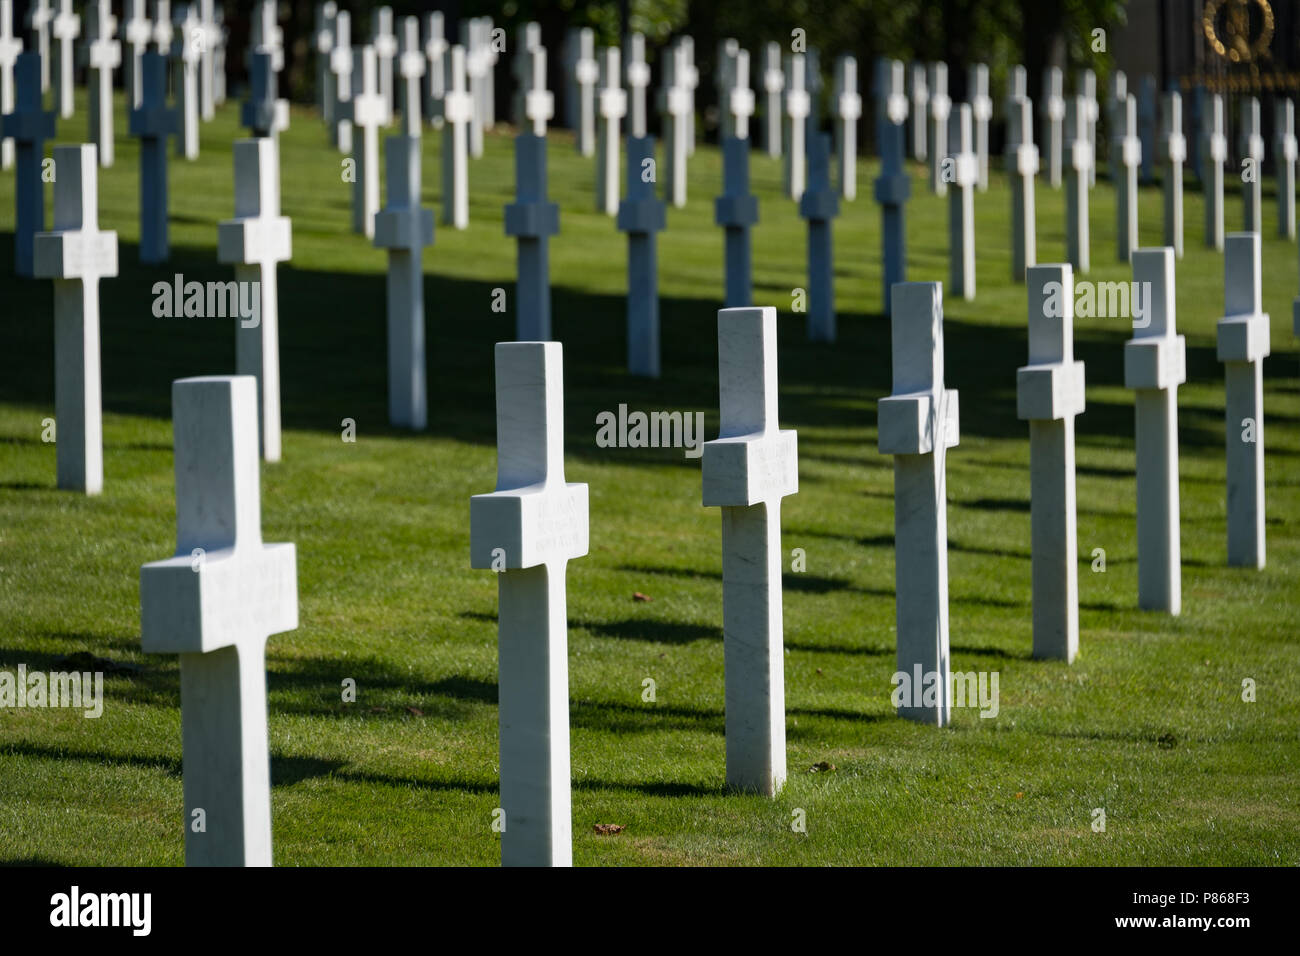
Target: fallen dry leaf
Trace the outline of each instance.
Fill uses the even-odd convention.
[[[420,717],[424,716],[424,712],[418,708],[413,706],[407,706],[406,709],[409,713],[415,716]]]
[[[633,599],[636,602],[649,602],[653,600],[651,597],[640,592],[634,592]]]
[[[809,769],[807,773],[823,773],[832,772],[837,769],[835,765],[826,761],[822,761],[812,765]]]
[[[625,825],[615,824],[596,824],[593,828],[594,832],[600,835],[613,835],[619,833],[625,829]]]
[[[1022,799],[1025,793],[1021,792],[1017,792],[1014,798],[1017,799]]]

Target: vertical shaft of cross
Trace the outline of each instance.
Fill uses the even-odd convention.
[[[948,92],[948,80],[947,65],[942,62],[933,62],[928,67],[928,131],[929,185],[932,193],[939,196],[947,195],[947,182],[943,173],[944,162],[950,157],[948,138],[949,119],[952,111],[952,102]]]
[[[500,797],[507,823],[502,839],[502,866],[568,866],[572,863],[570,762],[565,563],[555,567],[544,565],[499,573],[499,695]]]
[[[654,196],[654,185],[644,179],[645,161],[654,158],[654,139],[646,137],[628,139],[627,195],[619,207],[617,227],[628,234],[627,359],[630,374],[658,378],[661,358],[657,253],[657,233],[665,228],[665,205]]]
[[[185,854],[187,866],[272,866],[271,846],[270,767],[267,724],[265,647],[230,646],[206,653],[180,654],[180,679],[182,704],[183,788],[186,833]],[[203,828],[197,830],[193,811],[203,810]],[[203,706],[203,714],[190,716],[198,706]],[[184,710],[188,701],[192,711]]]

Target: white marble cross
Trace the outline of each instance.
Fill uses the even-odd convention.
[[[370,238],[374,236],[374,215],[379,209],[380,198],[378,128],[389,124],[386,103],[377,86],[377,57],[373,47],[367,46],[353,48],[354,59],[353,72],[362,78],[349,103],[342,107],[353,128],[354,134],[353,158],[355,165],[355,179],[353,183],[352,226],[354,232],[363,234]]]
[[[1252,96],[1245,99],[1242,105],[1242,128],[1240,142],[1242,156],[1252,161],[1252,175],[1243,179],[1244,224],[1243,231],[1262,232],[1262,170],[1264,158],[1264,141],[1260,133],[1260,105],[1257,97]]]
[[[530,68],[524,79],[525,86],[522,97],[525,122],[531,126],[532,133],[536,136],[546,136],[549,121],[554,117],[554,96],[547,88],[547,53],[544,47],[539,45],[525,53]]]
[[[1275,101],[1274,143],[1278,212],[1278,235],[1289,240],[1296,239],[1296,209],[1295,198],[1297,147],[1294,102],[1290,97]]]
[[[128,48],[125,60],[124,88],[127,92],[127,108],[131,109],[139,106],[142,100],[143,92],[141,73],[141,59],[153,37],[153,26],[145,14],[145,0],[126,0],[127,15],[122,24],[121,38]]]
[[[597,209],[612,217],[618,212],[620,184],[620,133],[621,121],[627,110],[627,95],[621,83],[620,52],[619,47],[606,47],[601,62],[601,86],[598,97],[599,126],[595,184]]]
[[[174,31],[170,0],[153,0],[153,28],[152,39],[157,51],[165,56],[170,54],[174,38]]]
[[[975,150],[978,163],[977,187],[982,193],[988,189],[989,155],[988,134],[993,102],[989,94],[989,74],[987,64],[977,63],[971,65],[968,70],[967,99],[971,106],[974,129]]]
[[[377,69],[378,94],[384,101],[386,119],[383,123],[384,127],[390,125],[394,109],[393,66],[398,53],[398,42],[394,30],[393,8],[386,6],[380,6],[372,11],[372,20],[371,43],[375,52]]]
[[[505,233],[517,239],[516,339],[520,341],[545,341],[552,339],[548,239],[559,231],[559,206],[547,200],[547,157],[545,136],[525,133],[515,138],[516,200],[505,208]]]
[[[250,79],[249,99],[241,105],[241,122],[255,136],[268,136],[278,139],[279,133],[289,126],[289,110],[288,101],[278,97],[278,75],[274,68],[274,57],[270,48],[260,48],[251,54],[249,68]]]
[[[87,48],[89,71],[88,111],[89,115],[89,139],[97,145],[99,163],[104,168],[110,168],[114,161],[113,71],[121,65],[121,43],[115,39],[116,19],[112,16],[110,0],[95,0],[87,6]]]
[[[1137,99],[1138,129],[1137,134],[1142,144],[1140,180],[1143,184],[1154,182],[1155,153],[1157,142],[1157,109],[1158,99],[1156,78],[1149,74],[1145,74],[1140,78]]]
[[[531,53],[534,48],[541,45],[541,24],[535,21],[527,21],[517,28],[516,50],[511,65],[515,88],[512,98],[512,120],[515,127],[521,131],[527,123],[526,106],[526,94],[530,86],[532,78]]]
[[[877,90],[881,106],[877,125],[881,158],[881,174],[874,182],[874,197],[881,207],[882,223],[882,259],[884,312],[891,315],[891,290],[906,279],[906,234],[904,209],[911,192],[911,183],[905,167],[905,121],[908,114],[908,100],[905,91],[905,65],[899,60],[882,60],[878,70]]]
[[[896,614],[897,670],[910,678],[915,697],[897,709],[900,717],[941,726],[949,724],[951,716],[946,505],[946,452],[959,443],[959,393],[944,386],[942,287],[938,282],[910,282],[893,286],[891,312],[893,392],[878,402],[878,440],[880,453],[893,455],[895,480]],[[919,692],[923,683],[932,684],[937,694],[931,704]]]
[[[810,341],[832,342],[836,340],[836,318],[834,298],[834,270],[832,228],[833,219],[839,215],[839,197],[832,185],[830,173],[831,140],[829,134],[812,132],[808,146],[809,182],[799,201],[800,216],[808,223],[808,269],[809,281],[807,313],[807,334]]]
[[[929,186],[934,195],[943,196],[947,194],[947,184],[943,174],[944,160],[950,156],[947,138],[952,102],[948,94],[947,64],[940,62],[930,63],[928,77],[928,128],[927,132],[929,165]]]
[[[58,487],[97,496],[103,489],[102,413],[100,359],[100,280],[118,275],[118,245],[116,232],[98,228],[98,189],[94,145],[56,146],[53,152],[58,175],[54,191],[53,231],[38,233],[34,240],[35,277],[54,279],[55,415],[59,431],[56,449]]]
[[[1135,249],[1132,260],[1134,282],[1139,283],[1146,306],[1141,319],[1135,319],[1134,337],[1124,345],[1124,386],[1135,390],[1138,575],[1138,601],[1140,608],[1180,614],[1181,590],[1177,407],[1177,386],[1186,381],[1186,351],[1184,337],[1175,333],[1175,261],[1172,248]]]
[[[640,138],[647,135],[647,91],[650,85],[651,73],[645,58],[645,36],[638,32],[633,32],[627,36],[625,55],[625,80],[629,101],[628,136]]]
[[[40,63],[38,53],[31,51],[17,55],[14,72],[16,99],[15,107],[0,120],[0,133],[14,142],[16,149],[15,187],[14,250],[15,272],[18,276],[33,277],[33,238],[44,229],[44,186],[42,175],[45,140],[55,138],[55,114],[42,111],[42,98],[39,86]]]
[[[620,203],[616,227],[628,235],[627,358],[629,374],[658,378],[661,370],[657,245],[656,234],[666,227],[665,203],[656,198],[654,183],[644,179],[645,160],[654,160],[654,139],[646,137],[628,139],[627,184],[626,198]],[[679,139],[676,148],[683,149],[685,144]]]
[[[465,49],[455,44],[444,59],[446,74],[444,82],[443,113],[445,124],[441,134],[442,199],[442,221],[461,231],[468,227],[468,128],[473,110],[473,101],[466,88]]]
[[[333,87],[334,77],[330,67],[330,55],[334,45],[335,26],[338,12],[337,3],[333,0],[316,3],[314,26],[312,35],[316,66],[316,103],[326,127],[333,130],[333,112],[336,95]]]
[[[495,73],[500,54],[492,39],[495,24],[490,16],[479,17],[481,24],[481,43],[486,64],[481,92],[483,115],[483,128],[491,131],[495,125]]]
[[[421,172],[421,142],[418,136],[389,137],[385,142],[387,170],[388,204],[375,215],[374,245],[388,250],[387,293],[388,408],[390,424],[415,430],[425,429],[427,422],[427,398],[425,344],[425,315],[421,258],[423,248],[433,244],[434,228],[432,210],[420,206]]]
[[[154,264],[165,262],[169,256],[168,220],[167,137],[178,133],[177,109],[167,107],[167,85],[166,56],[149,50],[143,56],[138,70],[142,86],[142,103],[130,112],[129,133],[140,138],[140,229],[139,253],[141,263]]]
[[[572,66],[577,98],[576,143],[579,154],[590,157],[595,151],[595,90],[599,77],[599,66],[595,56],[593,31],[589,28],[584,28],[579,31],[575,58]]]
[[[575,72],[575,64],[579,54],[580,42],[580,28],[572,27],[566,30],[565,39],[562,51],[562,62],[564,82],[564,125],[576,132],[580,123],[577,82]]]
[[[433,12],[425,16],[424,52],[428,62],[426,91],[427,99],[425,112],[434,128],[441,128],[443,124],[443,102],[446,70],[445,59],[449,47],[445,37],[443,13]]]
[[[179,130],[175,146],[177,154],[191,161],[199,157],[199,118],[200,114],[199,95],[199,72],[203,39],[202,27],[191,5],[182,3],[176,7],[176,28],[173,35],[171,54],[175,65],[175,86],[178,109]]]
[[[1116,180],[1117,246],[1119,262],[1129,262],[1138,244],[1138,169],[1140,165],[1142,145],[1136,134],[1136,100],[1130,93],[1126,98],[1123,108],[1115,110],[1113,127],[1115,131],[1111,146],[1112,160],[1118,162],[1119,176]]]
[[[1059,189],[1062,183],[1063,159],[1063,126],[1066,104],[1063,94],[1063,74],[1059,67],[1051,66],[1044,70],[1042,97],[1039,102],[1044,159],[1049,187]]]
[[[856,58],[850,55],[842,55],[836,60],[834,99],[836,149],[840,196],[852,202],[856,197],[857,175],[857,133],[862,111],[862,97],[858,90],[858,75]]]
[[[29,29],[34,35],[36,50],[40,57],[40,88],[43,95],[50,87],[51,41],[51,25],[55,14],[50,6],[50,0],[31,0],[28,10],[26,23]]]
[[[953,190],[949,197],[949,228],[950,284],[953,294],[962,296],[966,301],[973,301],[976,293],[976,269],[973,201],[978,175],[978,159],[972,148],[972,107],[963,103],[951,114],[947,139],[949,143]]]
[[[918,162],[925,162],[928,152],[926,135],[929,118],[928,100],[929,96],[926,67],[924,63],[917,62],[910,65],[911,135],[911,149],[913,159]]]
[[[1030,99],[1028,91],[1027,69],[1022,65],[1014,65],[1008,74],[1006,92],[1004,102],[1008,115],[1008,120],[1013,112],[1018,109],[1018,101],[1025,99]],[[1031,131],[1028,137],[1031,142],[1033,138]]]
[[[210,19],[209,38],[212,50],[212,100],[214,107],[222,105],[226,102],[226,69],[225,65],[228,37],[224,24],[224,8],[218,4],[213,11]]]
[[[724,112],[736,137],[748,140],[750,136],[750,119],[755,114],[756,102],[754,91],[750,86],[750,59],[748,50],[739,49],[736,56],[729,64],[729,85]]]
[[[1262,569],[1265,565],[1265,495],[1262,360],[1270,354],[1270,316],[1262,311],[1261,260],[1261,238],[1259,232],[1230,234],[1227,238],[1224,263],[1225,315],[1217,324],[1217,357],[1225,366],[1225,386],[1227,549],[1228,565]]]
[[[720,420],[719,437],[704,444],[702,466],[704,507],[721,507],[722,518],[726,781],[731,788],[775,797],[786,779],[784,664],[782,588],[781,498],[798,492],[797,432],[779,427],[776,309],[764,307],[724,309],[718,312]]]
[[[13,68],[18,56],[22,53],[24,44],[22,40],[13,36],[12,29],[12,0],[0,0],[0,116],[13,112],[15,102]],[[0,138],[0,169],[10,169],[14,162],[14,140],[9,137]]]
[[[563,352],[559,342],[498,343],[495,348],[498,469],[496,491],[471,497],[470,524],[471,567],[498,572],[500,797],[506,821],[501,836],[502,865],[569,866],[572,861],[566,590],[567,562],[588,554],[588,485],[565,482],[563,454]]]
[[[51,24],[52,37],[58,43],[58,56],[57,91],[58,111],[60,118],[69,118],[73,114],[74,104],[74,73],[73,42],[81,35],[81,18],[72,12],[72,0],[60,0],[59,11],[53,18]]]
[[[1165,165],[1163,181],[1164,216],[1164,244],[1174,249],[1176,258],[1181,259],[1183,255],[1183,168],[1186,157],[1186,142],[1182,129],[1182,102],[1180,93],[1173,92],[1163,95],[1162,128],[1160,143],[1160,157]]]
[[[734,128],[734,117],[730,110],[730,91],[735,81],[734,62],[740,51],[739,41],[732,36],[718,40],[717,53],[715,59],[714,82],[717,95],[718,133],[720,142],[735,135]]]
[[[1090,188],[1095,187],[1097,162],[1096,153],[1096,142],[1097,124],[1100,114],[1100,109],[1097,96],[1096,72],[1090,68],[1081,70],[1077,75],[1076,93],[1083,98],[1086,112],[1086,125],[1090,154],[1090,161],[1088,171],[1088,184]]]
[[[659,99],[662,127],[664,131],[664,164],[666,168],[664,179],[664,194],[676,208],[684,208],[687,196],[687,173],[688,125],[691,107],[689,90],[679,82],[678,76],[683,64],[683,50],[678,44],[664,51],[664,68],[662,72]]]
[[[331,141],[342,153],[351,153],[353,146],[352,125],[347,116],[352,94],[353,55],[350,31],[350,13],[346,10],[339,10],[335,19],[335,39],[330,55],[330,70],[334,77],[334,87],[335,101],[333,113],[334,124],[331,131]]]
[[[1093,162],[1093,144],[1088,140],[1089,112],[1088,101],[1081,94],[1068,99],[1065,120],[1064,137],[1067,219],[1066,229],[1067,247],[1067,260],[1080,275],[1090,272],[1090,242],[1089,177]]]
[[[757,223],[759,210],[757,197],[750,192],[749,173],[749,141],[732,137],[722,143],[724,177],[724,193],[715,199],[715,222],[725,229],[725,294],[724,303],[726,308],[740,308],[752,305],[752,247],[750,229]]]
[[[1006,150],[1006,163],[1012,186],[1012,220],[1013,240],[1012,279],[1016,282],[1025,282],[1026,270],[1036,264],[1036,218],[1035,207],[1036,176],[1039,169],[1039,152],[1033,141],[1033,115],[1031,102],[1027,97],[1008,102],[1008,138]]]
[[[1030,267],[1027,280],[1029,294],[1028,327],[1029,363],[1017,371],[1017,412],[1020,419],[1029,421],[1030,436],[1033,657],[1073,661],[1078,649],[1078,579],[1075,446],[1075,419],[1085,408],[1085,363],[1073,360],[1074,278],[1070,264],[1055,264]],[[1078,111],[1082,97],[1076,96],[1070,107]]]
[[[1106,130],[1110,135],[1110,182],[1118,189],[1120,180],[1125,176],[1125,162],[1122,149],[1115,146],[1115,131],[1125,124],[1125,113],[1128,108],[1128,79],[1122,70],[1112,70],[1107,86],[1108,92],[1106,96]],[[1134,136],[1138,131],[1138,126],[1134,125]]]
[[[409,137],[419,137],[422,132],[423,119],[421,110],[423,77],[427,67],[425,56],[420,44],[420,31],[418,17],[410,16],[403,19],[403,42],[397,65],[398,72],[402,79],[402,123],[403,135]]]
[[[930,89],[926,82],[926,64],[915,62],[911,67],[911,157],[919,163],[926,161],[926,126],[930,120]]]
[[[467,89],[471,104],[468,132],[468,143],[469,155],[474,158],[481,158],[483,151],[485,117],[484,108],[484,88],[488,67],[482,28],[481,18],[461,19],[460,30],[465,62]]]
[[[264,52],[270,54],[272,70],[278,74],[284,67],[283,42],[283,32],[278,23],[278,0],[258,0],[252,20],[249,53]]]
[[[764,144],[769,158],[779,158],[782,154],[782,103],[785,81],[785,75],[782,69],[781,49],[779,44],[773,41],[765,44],[763,56],[764,126]]]
[[[216,63],[216,51],[218,44],[223,42],[223,32],[216,22],[213,0],[198,0],[201,37],[198,45],[200,54],[199,87],[200,116],[204,122],[211,120],[215,115],[217,74]]]
[[[699,72],[695,63],[694,50],[694,39],[689,35],[682,35],[676,42],[677,47],[681,49],[682,58],[675,75],[677,83],[687,90],[688,117],[686,127],[687,157],[695,156],[696,137],[696,92],[699,85]]]
[[[786,148],[784,168],[784,185],[788,198],[798,201],[802,195],[806,184],[806,143],[807,121],[811,111],[811,98],[806,87],[806,60],[804,54],[792,54],[787,61],[785,72],[787,79],[785,110]]]
[[[291,221],[280,214],[280,198],[278,144],[272,137],[237,140],[233,145],[235,192],[235,218],[218,224],[218,262],[235,266],[235,277],[240,286],[258,290],[259,314],[256,320],[239,317],[236,328],[236,371],[241,374],[257,378],[261,449],[266,462],[281,460],[281,430],[279,372],[277,263],[290,260],[292,252]]]
[[[1224,249],[1224,165],[1227,158],[1227,142],[1223,94],[1212,94],[1209,98],[1203,119],[1204,125],[1203,133],[1205,144],[1203,166],[1206,176],[1203,191],[1205,195],[1205,244],[1217,250]]]
[[[146,653],[179,654],[182,721],[185,854],[186,866],[268,866],[273,865],[265,653],[268,636],[298,628],[297,553],[294,544],[262,542],[257,431],[257,383],[249,376],[178,379],[172,386],[176,495],[177,548],[174,557],[140,567],[141,645]]]

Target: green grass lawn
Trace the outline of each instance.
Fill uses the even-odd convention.
[[[579,864],[1289,864],[1300,862],[1300,676],[1295,601],[1300,589],[1300,380],[1290,311],[1297,284],[1297,245],[1276,238],[1271,179],[1264,188],[1264,307],[1272,314],[1273,353],[1265,365],[1269,566],[1263,572],[1226,568],[1223,368],[1215,359],[1215,323],[1223,309],[1223,257],[1202,247],[1202,196],[1186,193],[1187,253],[1178,266],[1178,329],[1188,337],[1188,384],[1179,391],[1184,602],[1181,618],[1137,611],[1132,392],[1122,388],[1127,319],[1078,319],[1075,352],[1087,363],[1088,407],[1077,423],[1081,652],[1073,666],[1031,660],[1028,425],[1016,419],[1015,368],[1026,363],[1026,290],[1010,282],[1010,195],[1001,172],[977,199],[979,299],[946,302],[946,383],[961,391],[961,443],[947,459],[952,667],[1001,674],[997,719],[960,708],[943,731],[893,717],[894,624],[893,465],[876,450],[876,401],[890,389],[890,324],[881,314],[879,210],[870,196],[876,163],[861,162],[859,196],[835,223],[839,344],[809,345],[790,291],[806,284],[805,226],[780,189],[780,164],[755,151],[751,171],[762,214],[754,235],[755,300],[780,310],[781,425],[799,430],[800,492],[784,502],[784,549],[805,548],[807,572],[785,574],[786,700],[790,780],[776,801],[725,792],[720,517],[701,506],[700,467],[677,450],[598,449],[594,417],[604,409],[705,411],[709,438],[717,432],[716,312],[722,291],[722,231],[712,223],[721,155],[702,143],[690,166],[690,205],[670,210],[659,244],[664,377],[651,383],[624,373],[626,240],[595,207],[594,168],[562,130],[551,135],[550,193],[562,206],[561,232],[551,243],[554,331],[565,347],[567,478],[590,484],[591,553],[568,567],[574,854]],[[495,485],[493,343],[513,337],[514,316],[491,311],[492,289],[513,290],[515,243],[503,235],[503,207],[513,194],[512,141],[499,129],[470,168],[471,228],[441,228],[425,257],[431,426],[417,436],[386,427],[384,254],[350,231],[350,186],[315,114],[297,109],[282,142],[283,211],[293,220],[293,260],[279,269],[285,458],[262,469],[264,538],[298,544],[301,626],[268,642],[275,860],[282,865],[497,863],[496,579],[468,567],[468,498]],[[202,129],[202,159],[170,163],[172,263],[159,270],[138,265],[138,150],[118,101],[117,166],[100,174],[100,224],[119,232],[121,275],[102,284],[105,493],[93,499],[55,490],[55,446],[41,443],[41,419],[53,415],[52,283],[12,279],[13,173],[0,177],[0,669],[60,669],[64,656],[84,652],[138,668],[108,674],[103,718],[62,710],[0,710],[0,862],[178,865],[184,861],[178,659],[140,653],[138,567],[175,550],[169,383],[183,376],[234,372],[232,321],[153,317],[151,288],[157,280],[228,280],[215,252],[217,222],[233,215],[231,141],[241,134],[233,101]],[[907,215],[910,279],[947,281],[947,200],[929,196],[917,167]],[[1115,254],[1114,193],[1103,178],[1091,201],[1093,280],[1130,280]],[[1064,259],[1064,192],[1038,187],[1039,261]],[[425,135],[424,200],[441,210],[439,134]],[[1141,190],[1141,243],[1161,243],[1160,192]],[[86,126],[84,96],[59,141],[76,142]],[[1228,230],[1241,225],[1240,189],[1229,190]],[[357,443],[340,441],[341,419],[356,419]],[[341,703],[342,680],[358,682],[357,703]],[[641,702],[644,678],[657,681],[657,703]],[[1106,573],[1091,571],[1093,548],[1106,549]],[[1242,702],[1243,678],[1257,682],[1257,703]],[[625,824],[619,836],[596,836],[597,823]],[[794,810],[806,810],[806,833],[791,830]],[[1090,828],[1097,807],[1108,817],[1104,834]]]

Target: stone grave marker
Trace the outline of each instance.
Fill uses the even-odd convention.
[[[98,228],[98,190],[95,149],[94,145],[55,146],[54,159],[58,175],[55,183],[53,230],[34,236],[35,277],[54,279],[55,414],[58,430],[56,453],[58,487],[97,496],[103,489],[102,409],[100,359],[100,280],[118,275],[118,245],[116,232]],[[34,89],[37,77],[30,77]]]
[[[172,386],[178,548],[172,558],[143,565],[140,572],[141,636],[145,653],[180,655],[185,851],[186,866],[268,866],[273,865],[265,651],[268,636],[298,628],[297,554],[293,543],[262,542],[257,432],[257,386],[250,376],[183,378]]]
[[[236,371],[241,375],[253,375],[257,381],[259,432],[263,457],[270,463],[281,460],[281,430],[279,372],[277,263],[290,260],[292,249],[290,220],[280,214],[278,143],[273,138],[237,139],[233,145],[235,189],[235,218],[218,224],[218,262],[234,265],[236,282],[258,290],[259,320],[236,319]]]
[[[1033,647],[1034,658],[1074,661],[1079,639],[1077,522],[1074,420],[1085,408],[1085,363],[1073,359],[1074,278],[1069,264],[1033,266],[1028,271],[1029,302],[1028,319],[1029,364],[1017,371],[1017,417],[1029,422],[1030,437]],[[1070,107],[1078,111],[1083,97],[1077,95]]]
[[[947,726],[951,718],[946,505],[946,452],[959,443],[958,392],[944,387],[944,372],[941,283],[933,282],[898,283],[892,290],[892,325],[893,392],[878,403],[879,452],[894,456],[895,506],[897,671],[909,676],[916,696],[897,709],[900,717],[938,726]],[[935,698],[930,703],[919,693],[923,682],[933,682]]]
[[[500,836],[503,866],[569,866],[572,860],[566,588],[567,562],[588,554],[588,485],[565,482],[563,455],[563,355],[559,342],[514,342],[495,345],[498,474],[495,492],[472,496],[470,512],[471,567],[498,571],[500,797],[506,825]]]
[[[786,779],[782,582],[781,499],[798,491],[797,432],[779,428],[776,309],[764,307],[720,310],[718,317],[720,419],[719,438],[703,444],[703,506],[721,508],[722,518],[726,781],[731,789],[775,797]]]
[[[1177,386],[1186,381],[1185,337],[1175,334],[1175,260],[1172,248],[1135,249],[1132,259],[1134,282],[1149,283],[1144,316],[1134,321],[1134,337],[1124,345],[1124,386],[1135,390],[1138,575],[1138,603],[1141,608],[1179,615],[1181,607],[1181,586],[1177,406]]]

